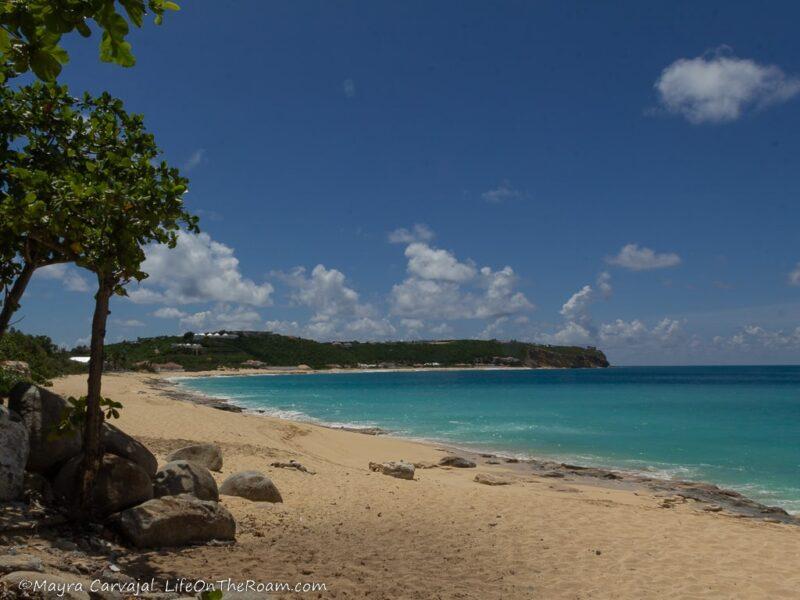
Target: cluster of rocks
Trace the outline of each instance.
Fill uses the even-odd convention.
[[[451,455],[444,457],[437,463],[410,463],[402,460],[398,461],[390,461],[381,463],[373,462],[369,462],[369,470],[402,479],[413,480],[415,475],[415,469],[420,468],[425,469],[439,467],[466,468],[476,468],[476,462],[461,456]]]
[[[211,471],[220,471],[224,462],[218,445],[198,444],[178,449],[167,457],[167,462],[160,467],[156,458],[143,444],[112,425],[104,422],[102,439],[104,455],[92,491],[92,507],[98,517],[131,544],[138,547],[161,547],[220,540],[234,540],[236,527],[233,516],[219,501],[220,492],[257,501],[282,502],[281,494],[270,479],[259,472],[247,471],[231,475],[218,487]],[[34,498],[57,509],[73,505],[79,491],[79,476],[82,457],[82,432],[76,431],[61,435],[53,435],[67,407],[65,399],[38,386],[22,383],[10,390],[8,407],[0,405],[0,502]]]

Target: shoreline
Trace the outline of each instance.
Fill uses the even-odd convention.
[[[716,506],[686,490],[650,488],[624,479],[605,479],[605,473],[566,466],[515,462],[385,435],[366,435],[266,416],[226,411],[171,394],[177,386],[165,380],[171,374],[109,373],[103,377],[103,395],[124,404],[115,425],[148,447],[162,465],[171,452],[190,444],[215,443],[223,454],[222,470],[211,474],[218,485],[235,472],[254,470],[269,476],[282,495],[283,503],[256,502],[221,494],[220,501],[238,523],[235,544],[193,546],[177,549],[126,549],[112,559],[127,576],[147,579],[175,576],[205,580],[321,582],[328,586],[324,597],[426,600],[430,598],[602,598],[637,600],[644,598],[795,597],[800,585],[800,529],[779,519],[748,518],[734,506]],[[34,533],[13,543],[25,545],[45,562],[67,554],[51,547],[56,541]],[[417,465],[413,480],[398,479],[370,470],[369,464],[400,460]],[[52,390],[63,395],[80,395],[85,389],[85,375],[55,379]],[[443,457],[455,455],[475,460],[476,467],[440,466]],[[311,472],[279,466],[294,459]]]
[[[468,457],[477,463],[496,464],[492,461],[500,461],[508,468],[521,474],[534,473],[542,477],[572,481],[576,477],[589,484],[603,487],[632,490],[636,489],[656,493],[669,494],[708,505],[703,509],[712,512],[725,510],[742,517],[796,525],[800,525],[800,514],[793,514],[778,506],[766,505],[730,488],[725,488],[711,482],[655,477],[628,469],[603,466],[583,466],[527,454],[523,457],[498,450],[483,450],[472,447],[468,444],[462,446],[444,441],[397,435],[379,426],[350,426],[328,423],[310,418],[306,420],[296,419],[239,406],[234,400],[221,396],[209,396],[199,391],[180,386],[179,380],[218,376],[205,372],[191,377],[154,377],[153,384],[175,399],[184,400],[222,410],[230,410],[256,416],[265,416],[296,424],[308,424],[329,429],[371,435],[382,435]],[[503,370],[517,370],[512,367],[499,367]],[[269,373],[278,375],[295,373]],[[354,372],[354,370],[342,370],[341,372]],[[361,370],[357,372],[373,372],[370,370]],[[425,369],[432,372],[440,369]],[[394,371],[409,371],[398,369]]]

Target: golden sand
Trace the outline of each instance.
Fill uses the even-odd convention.
[[[217,483],[236,471],[255,468],[271,477],[283,495],[283,504],[255,503],[228,496],[220,497],[238,521],[237,543],[232,546],[202,546],[149,552],[120,559],[122,567],[132,562],[158,576],[286,582],[323,582],[327,589],[319,598],[512,598],[683,598],[800,598],[800,527],[701,511],[692,501],[662,509],[662,499],[646,491],[621,490],[533,476],[505,465],[480,465],[475,469],[418,469],[415,481],[400,480],[369,471],[370,460],[438,461],[444,453],[434,446],[383,436],[376,437],[254,415],[231,413],[170,398],[150,384],[153,374],[108,374],[103,380],[103,394],[125,404],[117,425],[144,442],[159,458],[188,442],[217,442],[224,452],[224,466]],[[54,391],[75,396],[85,393],[85,376],[68,376],[55,382]],[[270,467],[272,461],[296,459],[316,474]],[[478,472],[513,480],[511,485],[487,486],[473,481]]]

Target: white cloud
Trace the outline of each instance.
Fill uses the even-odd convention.
[[[478,339],[495,339],[504,333],[504,325],[508,322],[509,318],[506,316],[502,316],[489,323],[478,335]]]
[[[150,276],[129,293],[130,300],[139,303],[185,304],[205,302],[217,302],[264,306],[270,305],[273,288],[269,283],[257,284],[251,280],[243,277],[239,269],[239,262],[232,247],[213,241],[207,233],[196,234],[180,232],[176,247],[171,249],[165,245],[151,245],[146,248],[146,258],[141,269]]]
[[[76,292],[89,292],[91,288],[89,281],[82,275],[75,268],[64,263],[59,263],[40,268],[35,271],[35,276],[39,277],[43,279],[57,280],[61,281],[66,290]]]
[[[410,332],[414,333],[419,331],[423,329],[425,325],[424,321],[420,319],[404,318],[399,321],[403,327]]]
[[[391,313],[402,317],[420,319],[492,319],[534,309],[523,293],[516,291],[517,278],[512,268],[508,266],[496,271],[488,267],[478,268],[473,261],[459,261],[452,252],[432,247],[428,244],[406,236],[398,237],[397,241],[404,238],[409,242],[404,252],[408,260],[407,269],[409,276],[403,281],[393,286],[389,299]]]
[[[196,149],[190,156],[184,164],[183,169],[188,172],[198,166],[205,161],[205,149]]]
[[[497,204],[502,203],[509,200],[513,200],[521,197],[522,193],[511,186],[510,182],[504,180],[495,188],[484,192],[480,195],[486,202]]]
[[[122,327],[131,328],[142,327],[146,324],[139,320],[135,319],[124,319],[122,320],[114,320],[114,324]]]
[[[788,283],[793,286],[800,286],[800,262],[798,262],[794,269],[788,274]]]
[[[676,266],[681,263],[681,259],[676,253],[656,253],[651,248],[641,247],[637,244],[627,244],[621,249],[617,255],[606,259],[609,264],[625,268],[636,271],[666,268]]]
[[[323,264],[317,264],[308,276],[304,267],[298,267],[289,273],[279,275],[294,291],[292,297],[297,303],[310,307],[315,311],[314,319],[319,320],[326,318],[345,316],[357,316],[361,317],[373,315],[374,311],[371,306],[359,303],[359,294],[353,289],[347,286],[345,276],[342,272],[336,269],[327,269]]]
[[[727,48],[721,47],[705,55],[690,59],[681,58],[664,69],[655,84],[661,105],[670,112],[681,115],[694,124],[709,122],[716,123],[736,120],[750,108],[758,109],[786,101],[800,93],[800,79],[787,75],[776,65],[763,65],[749,59],[742,59],[732,55]]]
[[[153,312],[152,315],[159,318],[163,318],[168,319],[173,318],[181,318],[186,316],[186,313],[178,309],[171,307],[163,307]]]
[[[346,98],[351,99],[356,96],[356,87],[354,81],[350,78],[346,78],[342,83],[342,90]]]
[[[432,248],[427,243],[415,242],[408,245],[405,251],[405,255],[408,259],[407,271],[412,275],[424,279],[463,283],[475,277],[476,269],[473,264],[460,262],[449,252],[445,250]]]
[[[220,304],[211,309],[188,314],[184,312],[180,318],[180,324],[185,327],[195,329],[218,330],[255,330],[260,329],[261,315],[253,309],[245,306],[232,306],[224,304]]]
[[[413,226],[411,230],[404,228],[399,228],[394,230],[388,234],[388,242],[398,244],[408,244],[416,242],[430,242],[435,236],[434,232],[426,224],[418,223]]]
[[[718,336],[713,339],[714,346],[722,349],[748,351],[800,349],[800,326],[788,332],[781,330],[768,330],[761,326],[749,324],[736,333],[730,336]]]

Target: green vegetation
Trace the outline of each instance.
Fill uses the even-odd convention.
[[[0,369],[0,396],[5,396],[13,385],[19,381],[30,381],[40,384],[47,384],[50,379],[64,374],[85,372],[85,366],[70,360],[67,352],[57,347],[49,337],[28,335],[12,329],[0,339],[0,362],[7,361],[21,361],[27,363],[31,372],[30,378],[10,370]]]
[[[333,365],[344,367],[355,367],[361,364],[392,366],[410,366],[436,362],[441,366],[487,364],[506,364],[523,366],[576,367],[606,367],[608,363],[603,353],[595,348],[538,345],[514,341],[504,342],[493,340],[458,340],[418,342],[349,342],[322,343],[311,340],[263,332],[233,332],[232,337],[166,336],[140,339],[134,342],[125,342],[108,345],[106,355],[109,363],[120,368],[150,368],[154,365],[175,363],[190,371],[256,365],[242,365],[247,361],[257,361],[273,366],[289,366],[304,364],[314,368],[329,368]]]

